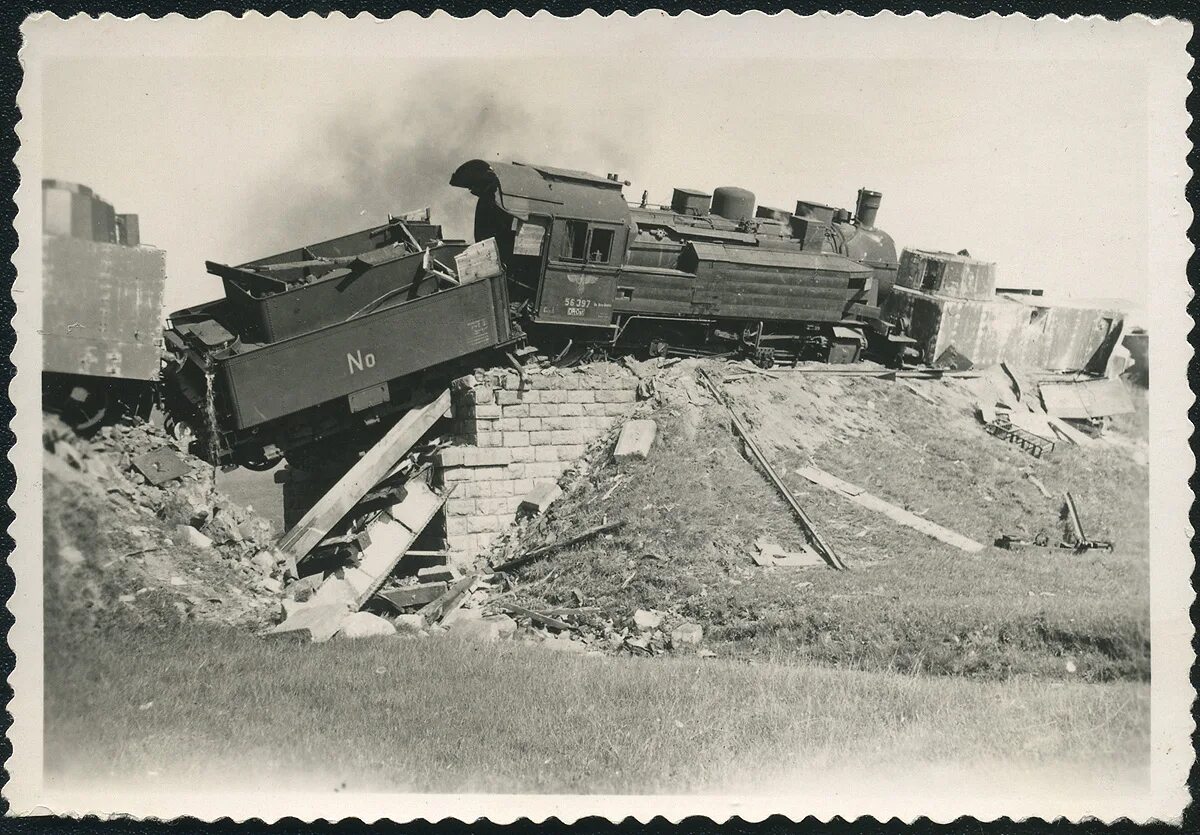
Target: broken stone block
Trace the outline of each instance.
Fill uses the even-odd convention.
[[[329,605],[335,605],[347,610],[354,607],[356,596],[354,590],[345,580],[335,577],[331,577],[325,580],[312,596],[306,605],[318,606]]]
[[[646,459],[649,454],[655,440],[657,432],[657,427],[655,421],[648,419],[628,420],[621,428],[614,451],[614,459],[619,463],[637,459]]]
[[[562,496],[562,490],[557,483],[547,483],[535,487],[522,499],[518,509],[518,513],[526,513],[534,515],[538,515],[546,511],[552,503]]]
[[[273,554],[268,551],[264,550],[259,552],[251,559],[251,563],[261,574],[270,574],[275,564],[275,559]]]
[[[203,525],[212,515],[212,508],[207,489],[196,482],[184,480],[174,487],[172,491],[176,498],[181,501],[186,509],[189,523],[193,525]]]
[[[661,624],[662,616],[658,613],[640,609],[635,611],[633,618],[635,625],[639,631],[647,632],[656,628]]]
[[[478,608],[458,608],[446,615],[441,622],[445,627],[450,627],[457,623],[472,621],[477,621],[483,619],[483,610]]]
[[[497,630],[498,637],[502,639],[508,639],[514,636],[518,627],[516,621],[512,618],[506,615],[499,615],[485,618],[485,620],[494,624]]]
[[[382,636],[390,636],[396,634],[396,628],[392,623],[383,618],[368,612],[357,612],[347,615],[342,621],[337,634],[338,638],[352,639]]]
[[[516,623],[506,616],[482,618],[484,617],[459,619],[447,625],[451,635],[473,640],[492,642],[509,637],[516,631]]]
[[[457,576],[453,569],[447,566],[429,566],[418,570],[417,575],[418,583],[427,583],[452,582],[456,580]]]
[[[425,620],[423,616],[419,614],[403,614],[393,618],[393,623],[398,634],[417,634],[425,628]]]
[[[314,605],[310,603],[296,609],[289,618],[269,632],[269,636],[289,636],[318,643],[328,641],[338,630],[347,613],[346,606],[336,604]]]
[[[216,543],[243,542],[243,537],[237,525],[231,517],[225,514],[215,514],[204,527],[204,532]]]
[[[176,531],[182,542],[193,547],[205,549],[213,547],[213,542],[209,537],[189,525],[180,524],[176,526]]]
[[[703,631],[701,625],[694,623],[684,623],[671,632],[671,644],[673,648],[678,648],[698,645],[703,640]]]

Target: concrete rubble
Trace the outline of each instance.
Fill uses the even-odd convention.
[[[213,487],[213,472],[210,466],[181,452],[161,429],[149,424],[107,426],[88,438],[79,436],[53,416],[43,418],[45,505],[62,511],[48,516],[45,529],[46,592],[48,617],[90,628],[114,618],[154,622],[185,620],[255,628],[269,623],[279,605],[285,567],[272,550],[277,533],[269,521],[238,505]],[[149,468],[145,455],[158,451],[152,460],[179,462],[169,479],[148,478],[137,464]]]

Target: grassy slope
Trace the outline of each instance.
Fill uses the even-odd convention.
[[[797,528],[782,500],[738,451],[722,408],[704,408],[697,426],[676,408],[657,413],[662,438],[648,462],[632,464],[608,500],[599,501],[612,485],[612,465],[555,505],[541,535],[550,539],[607,517],[629,521],[615,538],[560,554],[523,570],[526,582],[555,576],[526,593],[526,603],[570,605],[572,588],[618,613],[654,607],[701,622],[722,653],[811,659],[857,667],[1001,677],[1022,674],[1103,680],[1149,678],[1148,518],[1146,468],[1112,447],[1060,449],[1051,459],[1039,460],[981,431],[963,394],[942,383],[924,383],[942,402],[935,407],[895,383],[867,379],[799,384],[758,380],[729,387],[765,440],[775,445],[771,455],[823,534],[852,566],[852,571],[759,569],[750,562],[754,539],[765,533],[786,545],[799,542]],[[1115,553],[1046,550],[961,552],[816,487],[793,473],[811,458],[819,467],[988,545],[998,534],[1045,530],[1056,543],[1061,536],[1061,490],[1070,489],[1076,498],[1089,536],[1118,543]],[[813,402],[809,389],[835,386],[840,397]],[[1035,473],[1056,496],[1046,500],[1023,473]],[[779,415],[795,416],[793,427],[780,427]]]
[[[998,683],[682,658],[641,659],[564,656],[520,644],[462,644],[448,638],[386,638],[306,647],[272,643],[230,630],[196,627],[114,630],[106,635],[52,632],[47,637],[46,774],[73,783],[120,781],[124,789],[229,784],[248,790],[293,776],[316,789],[653,793],[729,789],[786,790],[839,770],[898,775],[932,764],[991,769],[1013,782],[1022,772],[1142,780],[1149,729],[1149,687],[1135,682],[1098,685],[1027,680]]]

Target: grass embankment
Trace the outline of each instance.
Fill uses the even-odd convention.
[[[1011,785],[1025,773],[1142,780],[1149,733],[1149,686],[1137,683],[1091,684],[1019,680],[997,683],[691,658],[640,659],[566,656],[521,644],[464,644],[448,638],[386,638],[308,646],[273,643],[228,629],[193,627],[113,629],[106,634],[50,631],[47,645],[45,746],[48,777],[74,784],[119,782],[123,789],[216,786],[368,790],[641,793],[718,790],[788,791],[847,769],[862,774],[910,775],[929,765],[992,769]]]
[[[553,506],[540,535],[549,541],[595,524],[602,517],[627,521],[612,541],[596,541],[521,569],[523,583],[551,579],[529,588],[523,601],[530,605],[572,605],[572,589],[584,590],[588,604],[627,614],[638,608],[657,608],[703,624],[710,644],[722,654],[814,660],[860,668],[993,677],[1027,674],[1094,681],[1149,679],[1148,470],[1120,447],[1060,448],[1051,458],[1037,459],[983,432],[954,383],[920,383],[946,399],[936,407],[895,383],[868,379],[837,381],[839,398],[813,402],[811,389],[835,383],[791,378],[773,384],[763,378],[729,387],[736,400],[750,398],[749,418],[802,505],[852,570],[757,568],[751,561],[755,539],[763,534],[787,546],[801,541],[788,507],[738,449],[723,408],[659,410],[660,440],[649,460],[624,466],[623,479],[608,496],[617,469],[610,464]],[[817,487],[794,473],[811,461],[831,473],[988,546],[976,555],[962,552]],[[1046,532],[1055,544],[1063,538],[1062,493],[1069,489],[1076,498],[1088,536],[1117,543],[1114,553],[1032,548],[1016,552],[990,547],[998,534]],[[1040,477],[1054,498],[1046,499],[1025,475]],[[773,432],[773,424],[810,445],[808,449]]]

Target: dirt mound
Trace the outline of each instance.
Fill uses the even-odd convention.
[[[491,557],[493,565],[606,522],[623,521],[621,529],[514,569],[505,600],[536,612],[559,612],[585,646],[619,652],[700,651],[740,657],[789,657],[880,669],[995,677],[1025,674],[1093,679],[1145,678],[1149,672],[1147,469],[1120,436],[1085,448],[1063,445],[1042,460],[984,432],[973,410],[978,394],[962,381],[888,380],[859,374],[754,372],[732,364],[689,360],[630,364],[650,395],[637,416],[655,419],[659,437],[648,460],[616,464],[610,453],[615,433],[561,483],[565,493],[544,516],[521,523]],[[755,560],[757,542],[766,539],[788,552],[806,542],[788,506],[746,454],[730,429],[729,411],[697,383],[698,367],[712,374],[824,537],[851,569],[761,567]],[[969,554],[807,481],[799,471],[813,464],[890,503],[989,547]],[[990,546],[1000,534],[1044,534],[1056,544],[1065,534],[1061,495],[1072,491],[1091,537],[1117,543],[1113,553],[1038,548],[1013,552]],[[701,644],[671,640],[684,624],[702,628]]]
[[[254,628],[267,623],[278,609],[284,565],[272,547],[276,534],[271,523],[239,506],[214,489],[210,466],[173,448],[167,436],[151,424],[109,426],[90,438],[81,438],[51,415],[44,421],[44,593],[47,624],[97,629],[112,621],[153,623],[191,620]],[[158,450],[167,466],[177,466],[181,474],[155,486],[137,467],[150,468],[139,456]]]

